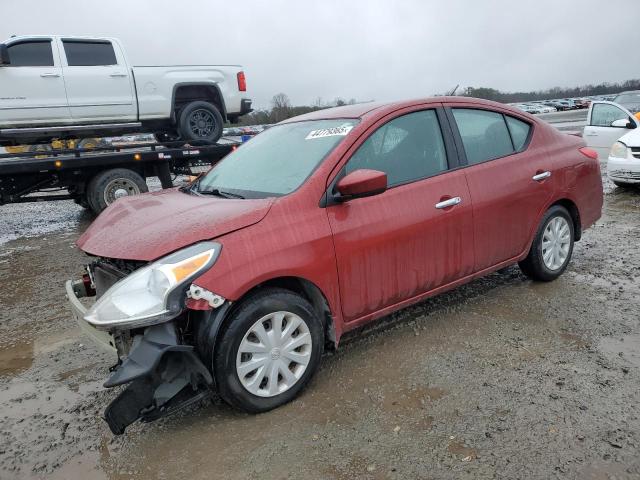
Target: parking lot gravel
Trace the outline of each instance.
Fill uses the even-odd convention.
[[[216,399],[150,424],[136,424],[121,437],[113,437],[100,415],[115,393],[101,387],[115,359],[92,344],[72,322],[63,293],[63,282],[80,274],[85,257],[73,244],[92,217],[72,202],[0,206],[0,408],[0,478],[195,479],[354,479],[465,479],[488,478],[521,479],[640,479],[640,268],[640,191],[615,188],[605,180],[604,217],[577,244],[568,271],[554,283],[535,283],[525,278],[515,266],[404,310],[349,336],[337,351],[326,354],[318,374],[298,400],[261,416],[238,413]]]

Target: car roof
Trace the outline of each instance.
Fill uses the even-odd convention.
[[[445,103],[460,103],[475,104],[482,106],[505,109],[518,113],[521,112],[515,108],[506,104],[472,97],[450,96],[438,96],[392,102],[369,102],[330,108],[314,111],[284,120],[280,123],[289,123],[302,121],[335,119],[346,118],[354,118],[362,119],[366,117],[374,115],[380,117],[397,110],[407,107],[422,105]]]

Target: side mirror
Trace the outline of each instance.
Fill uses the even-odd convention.
[[[337,183],[336,188],[340,194],[339,201],[347,201],[356,198],[370,196],[382,193],[387,189],[387,177],[386,173],[376,170],[360,169],[352,172],[345,176]]]
[[[636,126],[634,122],[629,119],[620,119],[616,120],[611,123],[611,127],[622,128],[632,129],[636,128]]]
[[[8,48],[5,44],[0,44],[0,66],[5,65],[9,65],[10,63]]]

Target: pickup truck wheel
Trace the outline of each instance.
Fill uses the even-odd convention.
[[[278,288],[266,288],[246,299],[232,313],[226,323],[227,327],[218,338],[213,360],[213,367],[219,394],[229,404],[244,411],[255,413],[267,411],[289,402],[299,394],[313,376],[319,364],[323,350],[324,338],[322,324],[314,309],[306,299],[290,291]]]
[[[218,110],[213,104],[203,101],[195,101],[186,105],[182,110],[180,114],[179,125],[179,130],[180,138],[186,141],[198,141],[210,143],[216,143],[222,135],[222,131],[223,121],[222,116]]]
[[[143,193],[148,191],[148,187],[143,177],[131,170],[120,168],[99,172],[89,183],[87,189],[87,201],[91,208],[95,213],[99,213],[119,198]]]
[[[543,217],[537,231],[528,255],[519,265],[524,274],[535,280],[542,281],[552,281],[559,277],[567,267],[571,258],[574,242],[574,226],[573,221],[567,210],[558,204],[548,210]]]

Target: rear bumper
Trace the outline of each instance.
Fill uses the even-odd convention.
[[[244,99],[242,100],[241,101],[241,106],[240,115],[243,115],[249,113],[253,110],[251,106],[252,104],[252,100],[250,99]]]

